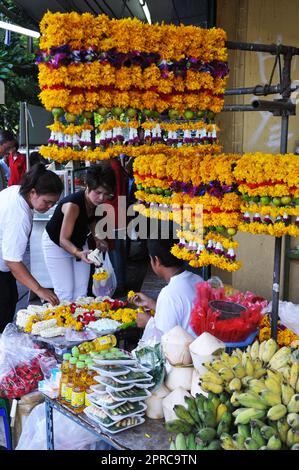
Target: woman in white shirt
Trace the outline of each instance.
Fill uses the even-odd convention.
[[[54,172],[47,170],[43,164],[36,164],[29,172],[25,173],[21,185],[14,185],[0,192],[0,332],[2,332],[6,325],[13,320],[18,297],[16,279],[34,292],[37,296],[56,306],[59,302],[57,296],[50,290],[42,287],[30,273],[23,262],[23,258],[30,235],[33,222],[33,210],[43,213],[49,210],[58,200],[63,189],[63,185],[60,179]]]

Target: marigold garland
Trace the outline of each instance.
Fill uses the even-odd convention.
[[[262,234],[270,235],[276,237],[281,237],[285,235],[289,235],[295,237],[299,237],[299,228],[292,224],[290,225],[286,225],[282,222],[272,224],[268,224],[256,222],[249,223],[240,223],[237,228],[241,231],[253,234],[255,235]]]
[[[280,347],[286,346],[290,346],[293,341],[299,340],[299,336],[292,331],[282,325],[280,321],[278,321],[277,342]],[[268,314],[266,314],[261,321],[259,327],[260,328],[259,335],[259,339],[260,343],[271,338],[271,328],[270,319]]]
[[[199,256],[191,252],[185,248],[180,248],[177,244],[171,249],[171,253],[176,257],[180,259],[183,259],[189,262],[190,266],[197,268],[203,266],[207,266],[211,264],[221,269],[233,272],[241,268],[241,263],[236,261],[231,261],[223,256],[217,255],[213,253],[210,253],[205,250],[202,251]]]

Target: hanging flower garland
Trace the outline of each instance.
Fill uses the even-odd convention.
[[[240,208],[242,212],[242,222],[239,226],[239,230],[254,234],[267,234],[278,237],[285,235],[295,236],[299,236],[299,159],[297,155],[290,154],[284,155],[278,155],[255,153],[257,154],[245,154],[238,162],[234,170],[234,174],[238,182],[239,191],[242,193],[243,203]]]

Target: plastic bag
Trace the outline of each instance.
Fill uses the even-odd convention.
[[[147,369],[149,374],[152,375],[153,379],[152,381],[155,385],[150,389],[151,393],[160,387],[164,381],[165,375],[165,360],[160,343],[149,342],[139,341],[137,348],[132,352],[133,355],[137,360],[139,364]]]
[[[99,270],[103,270],[107,272],[108,276],[106,279],[100,280],[93,279],[92,291],[95,297],[102,296],[112,296],[117,288],[117,281],[115,273],[108,253],[104,253],[100,252],[99,256],[101,259],[101,266],[95,270],[95,276]]]
[[[299,336],[299,305],[294,304],[290,302],[284,301],[279,301],[279,310],[278,314],[282,324],[289,329]],[[272,311],[272,302],[270,302],[265,310],[264,308],[264,313]]]
[[[89,446],[100,439],[56,410],[53,410],[54,442],[54,446],[55,450],[84,450],[89,449]],[[42,403],[34,408],[26,420],[16,450],[47,450],[46,425],[45,404]]]
[[[37,389],[39,380],[42,380],[48,369],[53,367],[53,361],[49,359],[50,353],[43,349],[39,349],[33,342],[29,335],[24,333],[20,333],[14,324],[8,324],[3,333],[0,340],[0,396],[11,399],[20,397],[28,393],[33,390]],[[41,370],[41,363],[43,368]]]

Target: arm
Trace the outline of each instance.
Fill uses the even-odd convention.
[[[156,302],[155,300],[140,292],[138,293],[136,293],[132,300],[135,305],[139,307],[143,307],[154,310],[156,309]]]
[[[71,237],[74,229],[75,223],[79,215],[79,208],[76,204],[70,203],[65,203],[62,207],[62,211],[64,215],[60,233],[60,237],[59,242],[61,247],[66,251],[76,257],[89,264],[93,264],[86,258],[89,252],[88,250],[79,250],[71,241]]]
[[[48,289],[42,287],[38,282],[31,274],[23,263],[24,262],[4,261],[12,273],[15,278],[21,283],[27,287],[32,291],[39,297],[49,302],[53,305],[59,305],[59,300],[55,293]]]

